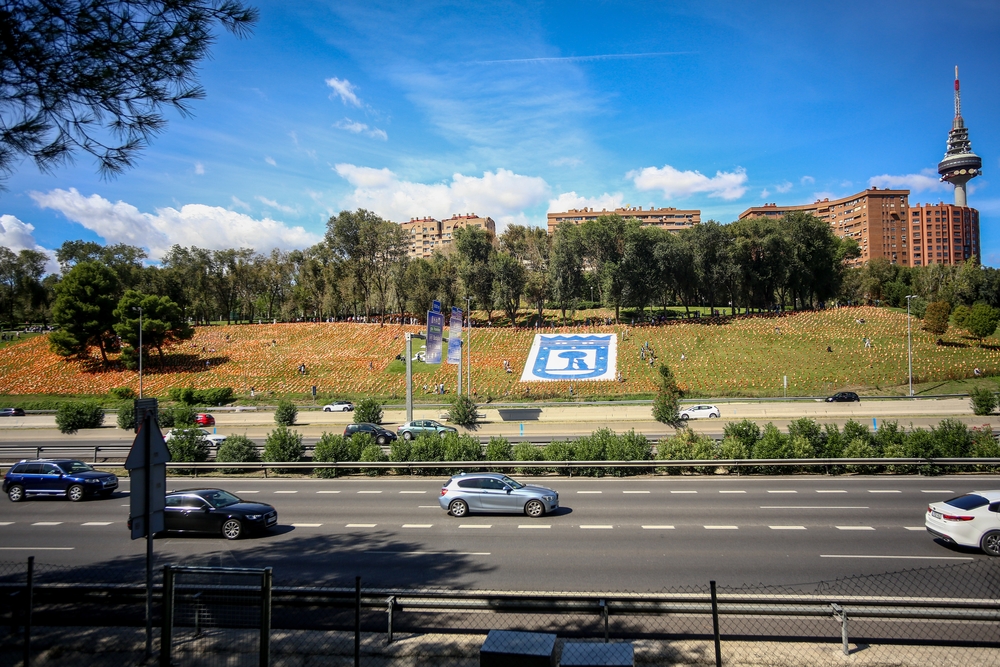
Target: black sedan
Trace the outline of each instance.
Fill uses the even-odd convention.
[[[25,412],[23,408],[17,407],[8,407],[4,408],[0,408],[0,417],[17,416],[25,416]]]
[[[825,402],[860,402],[860,399],[857,393],[853,392],[839,392],[827,398]]]
[[[238,539],[250,533],[263,531],[278,524],[276,508],[268,504],[245,501],[225,490],[201,488],[172,491],[165,496],[165,531],[203,532],[220,534],[228,540]],[[131,516],[127,524],[131,530]]]

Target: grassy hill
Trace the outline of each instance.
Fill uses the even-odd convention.
[[[575,397],[621,397],[654,393],[655,369],[640,358],[640,346],[649,341],[658,362],[666,362],[675,372],[681,386],[693,396],[782,396],[782,377],[788,375],[788,395],[821,395],[845,388],[870,393],[905,393],[907,380],[906,314],[869,306],[771,317],[675,322],[660,327],[582,326],[548,329],[544,332],[614,332],[619,334],[618,367],[626,382],[575,382],[573,386]],[[165,396],[170,386],[233,387],[237,394],[280,395],[305,396],[315,384],[321,397],[372,395],[395,399],[404,396],[404,377],[394,357],[404,351],[403,331],[421,331],[420,327],[338,323],[301,323],[199,327],[193,340],[166,351],[168,360],[161,368],[155,356],[146,360],[143,385],[147,395]],[[138,387],[138,373],[120,368],[105,369],[96,364],[64,360],[49,351],[46,335],[0,346],[0,395],[103,394],[113,387]],[[524,397],[529,386],[518,381],[536,330],[495,327],[474,330],[472,342],[473,385],[479,398]],[[991,338],[982,347],[953,328],[940,345],[913,320],[913,370],[915,383],[940,382],[971,378],[976,366],[989,376],[1000,374],[1000,346]],[[455,390],[455,365],[419,366],[413,378],[417,396],[424,386],[444,382],[449,393]],[[530,398],[568,397],[569,382],[530,383]],[[502,364],[507,359],[515,372],[508,374]],[[307,376],[298,372],[299,364],[306,364]],[[869,338],[873,346],[866,348],[862,339]]]

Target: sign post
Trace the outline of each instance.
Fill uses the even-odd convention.
[[[440,364],[442,360],[443,330],[444,328],[444,317],[440,310],[440,301],[434,301],[432,308],[427,314],[427,324],[425,358],[425,363],[432,364]]]
[[[462,367],[463,347],[462,343],[463,323],[463,312],[460,308],[452,307],[449,323],[449,330],[448,351],[447,360],[448,364],[457,365],[457,395],[460,396],[462,392]]]
[[[166,483],[166,464],[171,458],[155,417],[155,398],[143,401],[154,401],[152,409],[142,405],[142,422],[138,424],[138,431],[124,466],[130,472],[130,510],[132,539],[146,538],[146,659],[152,656],[152,576],[153,534],[164,531],[164,514]]]

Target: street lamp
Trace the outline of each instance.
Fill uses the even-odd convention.
[[[471,296],[466,297],[467,304],[466,313],[468,326],[467,341],[465,348],[467,368],[467,395],[470,399],[472,396],[471,368],[471,333],[472,329],[471,312]]]
[[[132,309],[138,311],[139,315],[139,398],[142,399],[143,395],[143,384],[142,373],[143,369],[142,360],[142,351],[143,347],[142,340],[142,306],[133,306]]]
[[[907,322],[908,344],[908,364],[909,386],[909,396],[913,397],[912,364],[912,339],[911,328],[910,305],[911,299],[916,297],[918,295],[907,295],[906,297],[907,303]]]

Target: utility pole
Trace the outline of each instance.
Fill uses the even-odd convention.
[[[139,315],[139,350],[138,348],[139,356],[139,398],[143,399],[143,354],[142,329],[143,311],[141,306],[134,306],[133,309],[138,311]]]
[[[913,397],[912,361],[912,343],[911,324],[910,307],[911,299],[916,297],[918,295],[906,295],[907,305],[907,323],[908,345],[908,365],[909,387],[909,396]]]
[[[466,362],[467,364],[467,394],[471,399],[472,395],[471,359],[471,334],[472,330],[471,313],[471,296],[466,296],[467,306],[467,310],[466,308],[468,327],[467,344],[464,346],[465,350],[463,350],[467,358]]]

